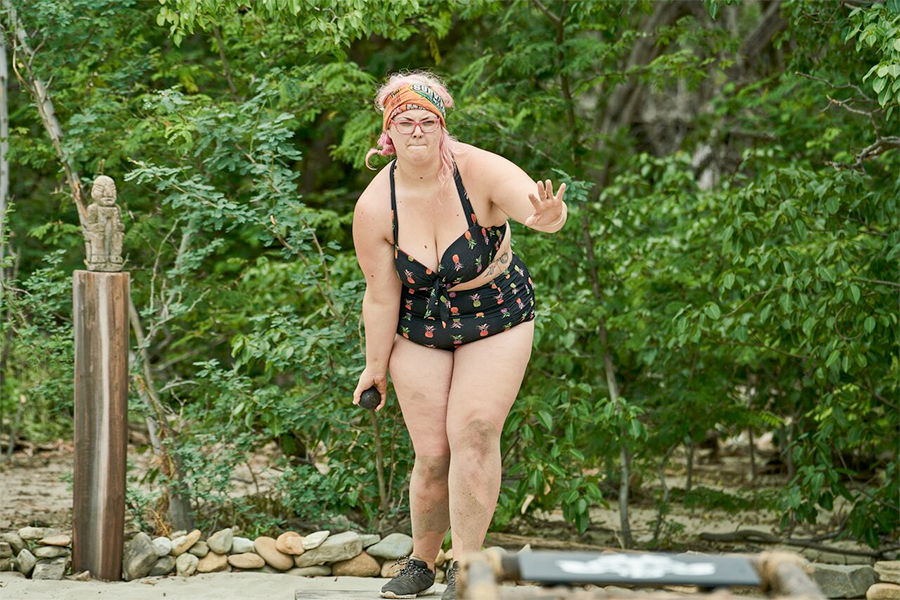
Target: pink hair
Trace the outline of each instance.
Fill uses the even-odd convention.
[[[396,73],[390,76],[388,80],[377,92],[375,103],[377,109],[383,113],[385,100],[391,92],[406,84],[417,83],[426,85],[436,92],[444,102],[445,108],[449,110],[454,106],[454,101],[439,78],[430,73],[422,71],[415,71],[406,73]],[[454,168],[453,149],[458,145],[458,141],[443,127],[439,144],[441,165],[438,176],[443,195],[449,192],[453,184]],[[366,153],[365,163],[368,169],[374,169],[369,163],[370,157],[375,154],[386,156],[396,155],[396,150],[390,137],[387,132],[383,130],[378,141],[378,148],[372,148]]]

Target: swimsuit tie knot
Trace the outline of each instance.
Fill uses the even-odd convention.
[[[447,286],[441,277],[436,276],[432,285],[432,288],[430,293],[426,310],[426,317],[433,316],[437,314],[442,322],[446,323],[450,317],[450,305]]]

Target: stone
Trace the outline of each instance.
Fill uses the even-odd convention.
[[[320,546],[311,550],[307,550],[303,555],[294,557],[294,566],[299,567],[305,567],[328,563],[332,563],[350,559],[362,552],[362,542],[359,534],[351,531],[328,537]]]
[[[317,548],[327,539],[330,533],[327,529],[322,531],[318,531],[308,535],[303,538],[303,545],[306,551]]]
[[[123,563],[123,577],[125,581],[129,581],[141,578],[147,576],[159,557],[151,538],[146,534],[141,532],[134,536],[130,542],[126,544],[124,552]]]
[[[175,557],[166,555],[158,558],[149,572],[148,576],[164,576],[172,573],[175,569],[176,561]]]
[[[13,555],[17,555],[21,550],[29,548],[26,543],[17,533],[6,533],[4,534],[0,534],[0,540],[9,544],[12,550]]]
[[[18,535],[22,540],[29,541],[34,541],[39,540],[49,535],[53,535],[50,529],[38,527],[24,527],[18,531]]]
[[[453,552],[452,547],[451,549],[446,551],[445,554],[445,562],[448,563],[452,563],[453,561]]]
[[[199,563],[199,559],[193,555],[185,553],[176,558],[176,575],[183,577],[187,577],[193,574],[196,570]]]
[[[4,582],[14,579],[26,579],[25,575],[17,571],[10,571],[8,572],[0,572],[0,587],[3,587]]]
[[[183,530],[179,530],[174,532],[173,532],[168,536],[171,540],[175,540],[179,537],[187,535],[188,532]]]
[[[23,549],[17,554],[16,560],[17,570],[27,576],[31,573],[36,563],[36,559],[32,553],[27,549]]]
[[[404,566],[397,561],[385,561],[381,568],[381,578],[392,578],[398,575],[402,568]]]
[[[217,553],[209,552],[206,556],[199,560],[196,569],[197,573],[208,573],[224,571],[229,568],[228,557]]]
[[[377,534],[361,534],[362,544],[363,542],[363,548],[366,549],[371,546],[377,543],[381,540],[381,536]]]
[[[152,542],[157,552],[158,556],[162,557],[171,554],[172,550],[172,542],[169,538],[165,537],[156,537]]]
[[[2,541],[0,544],[0,559],[5,559],[10,557],[14,554],[12,548],[8,542]]]
[[[336,577],[340,576],[363,577],[378,577],[382,571],[379,562],[374,558],[364,551],[351,559],[335,562],[332,566],[332,575]]]
[[[37,542],[41,545],[48,546],[58,546],[65,547],[71,545],[72,541],[70,536],[63,534],[57,534],[44,537]]]
[[[824,595],[829,598],[859,598],[865,596],[867,589],[877,581],[877,574],[871,566],[832,565],[816,563],[810,576],[819,587]]]
[[[866,593],[866,600],[900,600],[900,585],[891,583],[877,583],[871,586],[870,586]]]
[[[186,552],[198,541],[201,535],[200,530],[194,530],[188,534],[172,539],[172,554],[177,557]]]
[[[260,569],[266,566],[265,560],[257,554],[253,553],[244,553],[240,554],[234,554],[227,557],[228,563],[233,567],[244,570],[251,569]]]
[[[0,572],[7,572],[15,570],[14,559],[5,558],[0,560]]]
[[[89,571],[83,571],[79,573],[74,573],[71,575],[65,577],[65,579],[72,581],[77,581],[84,582],[91,581],[91,575]]]
[[[446,582],[446,572],[442,569],[436,569],[435,574],[435,583],[441,584]]]
[[[206,542],[202,541],[198,541],[187,551],[199,558],[205,557],[210,551]]]
[[[64,562],[60,563],[41,560],[36,563],[31,578],[34,580],[62,580],[64,576],[66,568],[66,563]]]
[[[69,556],[70,552],[68,548],[56,546],[40,546],[35,549],[34,554],[37,558],[42,558],[47,559],[65,556]]]
[[[285,571],[293,567],[294,560],[291,556],[279,551],[276,547],[276,540],[267,536],[261,536],[254,541],[254,547],[256,552],[264,559],[267,564],[280,571]]]
[[[254,552],[254,541],[244,537],[234,536],[230,553],[234,554],[238,554],[250,552]]]
[[[232,528],[227,528],[213,534],[206,542],[210,550],[219,554],[229,554],[231,551],[234,537]]]
[[[258,569],[253,570],[253,572],[258,572],[268,574],[283,574],[283,572],[273,568],[269,565],[265,565]]]
[[[400,533],[392,533],[368,549],[367,552],[372,556],[388,560],[395,560],[404,557],[409,556],[413,549],[413,540],[410,536]]]
[[[520,553],[524,553],[531,552],[532,550],[531,544],[529,543],[522,547],[518,552]]]
[[[437,556],[435,560],[435,566],[439,566],[444,564],[446,561],[446,557],[444,551],[440,549]]]
[[[293,568],[285,572],[285,574],[289,575],[310,577],[311,576],[330,576],[332,572],[331,566],[323,565],[321,566],[314,566],[297,568]]]
[[[281,534],[276,540],[275,546],[277,550],[285,554],[296,556],[302,555],[305,551],[303,544],[303,539],[300,534],[292,531],[288,531]]]
[[[900,583],[900,561],[879,561],[874,564],[874,569],[878,575],[881,582],[890,583]],[[13,550],[15,551],[15,546],[13,546]]]

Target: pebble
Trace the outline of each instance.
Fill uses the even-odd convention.
[[[25,575],[17,571],[11,571],[7,572],[0,572],[0,587],[2,587],[2,584],[7,581],[13,579],[26,579]]]
[[[3,534],[0,534],[0,540],[9,544],[14,555],[18,555],[21,550],[29,548],[26,543],[17,533],[7,533]]]
[[[381,540],[381,536],[377,534],[361,534],[362,544],[363,542],[363,548],[365,549],[377,543]]]
[[[177,530],[179,531],[172,532],[168,537],[173,540],[177,539],[179,537],[187,535],[188,532],[184,530]]]
[[[410,536],[400,533],[392,533],[368,549],[368,553],[372,556],[388,560],[394,560],[408,556],[412,552],[413,546],[413,540]]]
[[[204,557],[210,552],[207,542],[202,541],[198,541],[187,551],[190,553],[200,558]]]
[[[130,581],[147,576],[159,557],[151,538],[146,534],[141,532],[134,536],[131,541],[125,545],[123,561],[123,577],[125,581]]]
[[[5,559],[10,557],[14,554],[11,546],[8,542],[2,541],[0,544],[0,559]]]
[[[157,552],[158,556],[162,557],[170,554],[172,550],[172,543],[170,539],[166,537],[156,537],[152,542]]]
[[[174,557],[166,555],[158,558],[149,572],[148,576],[164,576],[170,574],[175,570],[176,560]]]
[[[866,595],[866,600],[900,600],[900,585],[889,583],[876,583],[868,588]]]
[[[68,548],[56,546],[40,546],[35,549],[34,554],[37,558],[42,558],[47,559],[65,556],[69,556],[70,552]]]
[[[172,539],[172,554],[177,557],[186,552],[198,541],[201,535],[200,530],[194,530],[188,534]]]
[[[240,554],[235,554],[228,556],[228,563],[233,567],[244,570],[251,569],[260,569],[266,566],[265,560],[257,554],[253,553],[244,553]]]
[[[865,596],[867,589],[877,581],[877,575],[874,569],[870,566],[829,565],[830,564],[814,563],[811,578],[817,584],[824,595],[828,598],[860,598]]]
[[[66,568],[66,563],[64,562],[60,563],[40,560],[36,563],[31,578],[34,580],[62,580],[64,576]]]
[[[881,582],[890,583],[896,583],[900,584],[900,561],[880,561],[875,563],[874,568]]]
[[[315,566],[296,568],[292,568],[284,573],[288,575],[301,576],[330,576],[332,572],[331,566],[323,565],[321,566]]]
[[[176,574],[182,577],[187,577],[193,574],[196,570],[200,560],[194,555],[185,553],[176,558]]]
[[[435,560],[435,564],[436,566],[443,565],[446,561],[446,557],[444,551],[440,549],[437,556]]]
[[[234,538],[232,528],[227,528],[213,534],[207,541],[207,544],[210,550],[219,554],[227,554],[231,552]]]
[[[332,566],[332,576],[370,577],[378,577],[382,571],[379,562],[364,551],[354,557],[347,560],[335,562]]]
[[[227,556],[211,552],[209,552],[205,557],[199,560],[196,569],[198,573],[208,573],[224,571],[229,569],[228,558]]]
[[[254,541],[254,546],[256,553],[260,555],[265,561],[269,565],[281,571],[286,571],[294,566],[294,559],[289,555],[279,551],[276,547],[276,540],[267,536],[261,536]]]
[[[303,544],[303,539],[300,534],[289,530],[288,532],[282,533],[276,540],[275,546],[277,550],[285,554],[296,556],[302,555],[305,551]]]
[[[362,543],[359,534],[355,532],[350,531],[328,537],[320,546],[312,550],[307,550],[303,555],[294,557],[294,566],[299,567],[304,567],[327,563],[332,563],[350,559],[362,552]]]
[[[41,545],[50,546],[61,546],[63,547],[71,545],[72,541],[71,537],[67,535],[63,534],[58,534],[56,535],[51,535],[40,539],[38,543]]]
[[[17,570],[27,576],[31,573],[36,563],[36,559],[32,553],[27,549],[22,549],[18,554],[16,558]]]
[[[233,537],[232,546],[230,552],[233,554],[240,554],[254,551],[254,542],[247,538],[236,536]]]
[[[326,530],[318,531],[308,535],[303,538],[303,547],[308,551],[319,547],[330,535],[330,531]]]
[[[91,575],[89,571],[83,571],[79,573],[74,573],[71,575],[65,577],[65,579],[72,581],[78,581],[82,582],[91,581]]]
[[[53,534],[52,530],[48,528],[36,527],[24,527],[17,532],[20,538],[26,541],[36,541]]]

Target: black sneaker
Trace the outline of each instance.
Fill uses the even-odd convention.
[[[411,558],[402,558],[396,563],[403,566],[402,570],[383,587],[380,594],[382,598],[399,599],[413,599],[421,595],[425,595],[433,592],[435,573],[429,569],[426,562]]]
[[[454,561],[451,566],[447,571],[447,585],[441,597],[441,600],[456,600],[456,582],[458,574],[458,562]]]

